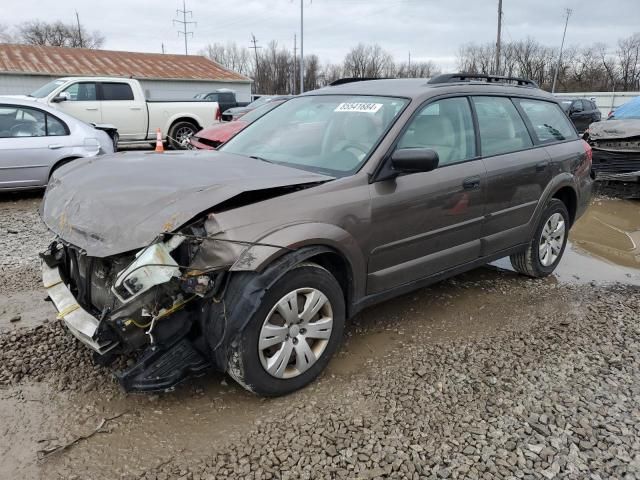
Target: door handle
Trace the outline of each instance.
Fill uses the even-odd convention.
[[[64,147],[64,145],[60,144],[50,144],[49,146],[48,144],[48,148],[53,150],[54,149],[59,149]]]
[[[536,164],[535,168],[536,172],[541,172],[545,170],[548,164],[548,162],[540,162]]]
[[[481,180],[479,176],[472,176],[474,177],[469,177],[463,180],[463,188],[466,190],[475,189],[480,187],[480,182]]]
[[[86,107],[86,110],[89,111],[97,111],[98,109],[98,107]]]
[[[130,110],[134,110],[138,111],[141,110],[141,107],[130,107],[129,106]]]

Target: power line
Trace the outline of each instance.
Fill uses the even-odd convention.
[[[255,64],[254,83],[254,87],[258,76],[259,63],[258,54],[258,49],[259,49],[263,48],[261,46],[257,46],[257,42],[258,42],[253,33],[251,34],[252,38],[251,42],[253,43],[253,46],[249,47],[249,48],[254,50],[255,58]]]
[[[503,16],[502,7],[502,0],[498,0],[498,14],[497,37],[496,47],[495,70],[495,74],[499,76],[500,62],[501,38],[502,22],[502,14]]]
[[[559,70],[561,63],[562,56],[565,39],[569,18],[572,13],[572,9],[566,9],[566,18],[565,23],[562,40],[560,50],[553,81],[552,86],[552,93],[554,93]]]
[[[84,44],[82,36],[82,31],[79,18],[79,15],[76,9],[75,13],[77,22],[77,26],[79,42],[79,46],[80,48],[84,48]]]
[[[185,50],[185,55],[188,55],[188,41],[187,39],[190,34],[193,39],[193,31],[188,31],[188,25],[197,25],[197,22],[193,21],[187,21],[187,14],[193,19],[193,12],[189,10],[186,10],[185,0],[183,0],[183,6],[182,10],[176,10],[176,15],[178,16],[182,13],[182,20],[176,19],[173,20],[173,24],[182,24],[182,31],[178,30],[178,35],[183,34],[184,38]]]

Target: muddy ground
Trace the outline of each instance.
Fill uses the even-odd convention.
[[[0,196],[0,478],[146,478],[151,479],[280,478],[640,478],[640,202],[598,198],[573,230],[570,244],[557,274],[538,282],[515,275],[505,260],[366,310],[349,324],[344,345],[320,380],[301,392],[279,399],[261,399],[247,393],[222,374],[209,374],[162,395],[125,395],[113,381],[109,370],[94,366],[87,351],[61,328],[39,285],[37,252],[48,243],[48,234],[37,217],[38,195]],[[87,435],[68,448],[47,455],[43,453]]]

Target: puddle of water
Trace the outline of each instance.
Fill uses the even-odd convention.
[[[586,212],[576,223],[571,230],[563,257],[553,275],[559,282],[580,284],[593,282],[600,283],[621,283],[635,285],[640,285],[640,202],[628,200],[595,198]],[[509,258],[504,258],[490,264],[502,269],[513,271]]]

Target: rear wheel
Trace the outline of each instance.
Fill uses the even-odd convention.
[[[525,251],[513,255],[509,258],[515,270],[522,274],[536,278],[544,277],[552,273],[560,261],[565,250],[570,224],[569,214],[565,205],[562,201],[554,198],[549,203],[542,214],[540,222],[532,240]]]
[[[260,395],[273,396],[288,394],[309,384],[321,373],[340,344],[344,328],[345,318],[344,296],[340,286],[330,272],[313,263],[302,263],[287,273],[267,291],[260,306],[238,339],[231,346],[228,373],[245,388]]]
[[[170,145],[176,149],[188,149],[190,138],[198,131],[198,127],[192,123],[187,121],[179,121],[172,125],[168,133]]]

